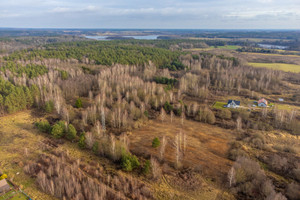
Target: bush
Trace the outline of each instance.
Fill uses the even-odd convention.
[[[288,199],[295,200],[299,200],[300,198],[300,185],[299,185],[295,183],[292,183],[288,185],[286,195],[290,198]]]
[[[67,80],[69,75],[68,72],[62,70],[60,73],[61,73],[61,79],[63,80]]]
[[[293,172],[295,179],[299,181],[300,183],[300,168],[296,169],[294,169]]]
[[[60,138],[64,136],[65,132],[65,123],[62,121],[60,121],[57,123],[52,127],[51,134],[52,135],[56,138]]]
[[[231,119],[231,111],[228,109],[222,109],[218,112],[218,116],[222,119],[226,119],[227,120]]]
[[[82,101],[79,97],[76,101],[75,106],[77,108],[82,108]]]
[[[44,121],[36,122],[35,125],[39,130],[40,131],[46,133],[50,133],[51,131],[51,127],[48,121],[46,120]]]
[[[151,164],[150,160],[146,160],[146,161],[143,167],[143,174],[147,175],[148,174],[149,174],[151,166]]]
[[[239,157],[246,157],[248,156],[246,152],[244,150],[237,148],[233,149],[230,150],[228,155],[229,159],[234,160],[235,160]]]
[[[168,113],[170,113],[173,109],[173,107],[167,100],[164,105],[164,110]]]
[[[84,149],[86,145],[85,142],[85,133],[81,133],[80,138],[78,144],[78,146],[82,149]]]
[[[93,153],[97,155],[99,151],[99,142],[95,141],[97,142],[94,142],[92,149]]]
[[[270,199],[275,196],[281,197],[285,198],[279,193],[274,190],[274,186],[269,178],[268,179],[258,163],[250,159],[243,157],[238,157],[236,161],[233,166],[234,176],[230,179],[233,180],[233,186],[234,187],[233,191],[238,194],[241,199]],[[243,198],[239,195],[245,196]]]
[[[52,113],[54,109],[54,105],[52,101],[48,101],[45,103],[44,110],[48,113]]]
[[[72,140],[76,138],[77,132],[75,128],[72,124],[69,124],[67,133],[66,134],[67,139]]]
[[[121,160],[121,165],[123,170],[126,171],[131,171],[135,169],[140,166],[140,164],[138,158],[136,156],[129,153],[124,150],[123,149]]]
[[[145,109],[144,114],[148,119],[149,115],[149,114],[147,110],[146,111]]]
[[[157,137],[153,139],[152,143],[152,147],[157,148],[159,145],[160,147],[160,142],[159,137],[158,139]]]

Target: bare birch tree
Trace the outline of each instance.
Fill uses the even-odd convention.
[[[163,136],[160,148],[160,160],[162,161],[164,158],[165,150],[167,143],[166,136]]]
[[[231,168],[228,174],[229,187],[231,187],[234,183],[235,185],[235,175],[236,173],[234,167],[231,167]]]
[[[160,116],[161,121],[164,122],[166,115],[165,111],[162,107],[161,109]]]

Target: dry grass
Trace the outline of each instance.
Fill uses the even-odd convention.
[[[34,180],[28,176],[23,172],[23,166],[26,161],[34,158],[41,153],[40,147],[41,141],[45,138],[38,134],[37,130],[33,129],[33,123],[36,119],[32,117],[29,111],[25,112],[22,112],[0,118],[0,124],[0,169],[5,173],[7,173],[9,178],[13,179],[14,182],[24,189],[24,191],[28,194],[34,199],[52,200],[56,199],[44,193],[40,192],[35,184]],[[27,149],[28,155],[25,154],[25,149]]]
[[[296,155],[300,156],[300,136],[298,136],[292,135],[283,131],[271,131],[273,132],[269,132],[266,134],[266,138],[268,142],[274,149],[278,149],[279,148],[283,150],[286,148],[291,148],[295,151]]]
[[[227,152],[229,147],[228,143],[234,138],[232,133],[230,131],[214,126],[196,122],[195,121],[185,120],[184,124],[182,127],[180,118],[174,119],[172,125],[168,116],[164,123],[158,120],[151,121],[148,125],[134,131],[130,136],[130,150],[138,154],[142,154],[145,156],[153,155],[159,157],[159,148],[156,149],[151,146],[152,141],[154,137],[159,137],[160,139],[164,136],[166,136],[168,143],[166,147],[166,152],[165,159],[169,164],[173,165],[175,161],[175,151],[174,140],[175,136],[180,130],[187,135],[187,143],[186,152],[183,154],[181,163],[186,167],[200,167],[204,173],[214,177],[218,177],[219,179],[227,173],[232,163],[227,158]]]
[[[40,191],[36,184],[34,179],[31,178],[23,172],[23,166],[26,161],[30,160],[34,160],[41,154],[46,152],[41,150],[42,143],[46,138],[46,136],[38,132],[34,127],[33,123],[39,119],[31,115],[30,110],[12,115],[1,117],[0,124],[0,169],[6,173],[13,179],[15,183],[22,187],[26,193],[34,199],[52,200],[57,199]],[[213,174],[220,179],[220,175],[225,175],[231,164],[226,158],[226,153],[228,149],[228,141],[233,137],[230,133],[218,128],[204,124],[191,121],[185,121],[182,132],[186,132],[188,141],[187,150],[182,163],[188,166],[197,166],[201,165],[204,173]],[[166,133],[169,143],[167,146],[166,158],[169,162],[173,162],[174,156],[174,146],[170,144],[176,132],[180,130],[180,119],[174,119],[174,127],[158,121],[154,121],[147,126],[137,130],[130,136],[131,140],[131,148],[136,147],[135,152],[144,150],[157,156],[158,151],[151,147],[151,143],[154,136],[161,136]],[[203,183],[201,187],[194,192],[185,191],[171,184],[171,180],[176,177],[172,175],[165,175],[163,179],[157,183],[149,182],[144,182],[151,187],[155,193],[154,196],[158,199],[215,199],[217,195],[222,192],[216,184],[200,177]],[[57,148],[60,151],[68,151],[70,157],[77,158],[81,158],[82,162],[88,162],[92,161],[100,163],[104,166],[106,173],[115,173],[117,166],[108,160],[94,155],[89,151],[79,149],[76,143],[65,142]],[[224,199],[234,199],[231,195],[224,193]],[[25,154],[25,149],[27,149],[28,155]],[[139,180],[144,180],[140,176]]]

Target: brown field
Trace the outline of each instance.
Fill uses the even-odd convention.
[[[8,178],[13,179],[13,181],[25,191],[31,198],[36,199],[51,200],[56,199],[40,191],[35,184],[34,180],[25,174],[23,170],[24,163],[28,160],[36,158],[42,151],[40,150],[41,142],[44,138],[43,136],[39,135],[37,130],[33,129],[33,124],[36,119],[32,117],[30,112],[29,111],[25,112],[22,112],[0,118],[0,153],[0,168],[3,172],[8,174]]]
[[[167,142],[165,159],[169,164],[174,166],[175,158],[175,150],[174,139],[176,134],[180,132],[180,130],[187,135],[186,151],[182,157],[182,162],[183,167],[193,167],[202,169],[205,174],[215,177],[225,176],[229,169],[232,163],[227,158],[227,153],[230,141],[232,141],[234,137],[231,131],[219,128],[218,127],[189,120],[185,120],[183,127],[181,124],[181,119],[179,118],[174,119],[172,125],[168,116],[163,123],[159,120],[152,121],[147,125],[136,130],[130,135],[130,150],[135,153],[145,156],[159,156],[159,147],[156,149],[151,146],[154,137],[159,137],[161,142],[164,135],[167,137]]]
[[[228,143],[233,137],[231,133],[216,127],[204,124],[186,120],[182,129],[187,135],[187,150],[182,160],[183,166],[197,167],[201,169],[205,176],[197,175],[196,179],[201,182],[201,188],[191,191],[186,191],[176,184],[177,174],[164,174],[159,182],[150,182],[141,175],[134,173],[132,175],[151,187],[154,193],[155,199],[178,199],[205,200],[216,199],[218,195],[222,194],[224,199],[234,199],[230,194],[219,189],[218,182],[220,176],[224,177],[229,169],[231,162],[225,158],[228,148]],[[54,200],[55,198],[40,191],[34,180],[23,172],[23,166],[29,160],[36,160],[39,155],[48,151],[42,147],[46,145],[45,140],[50,139],[45,135],[40,133],[34,127],[34,122],[40,119],[32,114],[30,110],[10,115],[1,118],[0,123],[0,169],[5,173],[33,199],[38,200]],[[157,155],[158,150],[152,148],[151,143],[154,136],[158,136],[167,135],[169,143],[167,146],[166,158],[169,163],[174,163],[174,148],[171,144],[174,134],[181,128],[180,123],[180,119],[173,120],[174,126],[171,126],[165,122],[153,121],[146,126],[136,130],[130,137],[131,141],[131,148],[136,147],[133,152],[140,155],[142,151],[147,154]],[[93,155],[92,151],[79,149],[77,143],[65,142],[58,146],[56,150],[68,152],[70,157],[75,158],[79,158],[84,162],[88,163],[94,161],[101,163],[107,173],[112,173],[117,170],[122,173],[117,165],[107,159]],[[175,172],[171,167],[170,171]]]

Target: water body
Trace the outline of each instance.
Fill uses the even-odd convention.
[[[108,38],[113,38],[115,37],[116,39],[121,38],[131,38],[139,40],[155,40],[160,36],[158,35],[151,35],[135,36],[137,35],[132,36],[128,35],[130,36],[85,36],[85,38],[99,40],[112,40]]]
[[[288,46],[273,45],[265,44],[258,44],[259,47],[270,49],[282,49],[283,50],[288,48]]]

